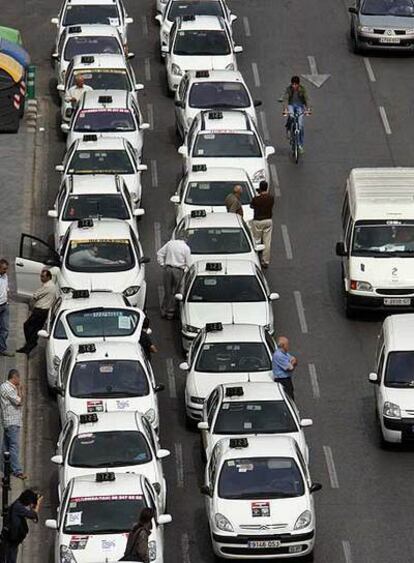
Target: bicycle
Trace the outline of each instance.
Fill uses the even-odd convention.
[[[300,112],[295,106],[294,111],[292,117],[287,110],[283,112],[283,116],[288,116],[289,119],[288,124],[289,139],[291,150],[292,157],[296,164],[299,160],[299,155],[301,154],[300,147],[300,127],[299,120],[302,115],[308,116],[312,114],[311,110],[307,110]]]

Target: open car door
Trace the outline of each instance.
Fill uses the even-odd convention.
[[[52,270],[52,274],[56,274],[56,267],[60,267],[61,262],[58,253],[44,241],[30,235],[22,234],[20,240],[19,256],[15,260],[15,265],[17,289],[17,294],[22,297],[31,298],[35,290],[41,285],[40,278],[40,273],[42,269],[47,268]]]

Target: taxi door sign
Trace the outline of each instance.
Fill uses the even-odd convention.
[[[270,517],[270,503],[266,501],[267,502],[251,502],[252,517]]]

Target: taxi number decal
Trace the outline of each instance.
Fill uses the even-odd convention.
[[[101,501],[124,500],[139,500],[144,497],[141,495],[109,495],[105,496],[99,496],[83,497],[79,497],[71,498],[69,502],[80,502]]]

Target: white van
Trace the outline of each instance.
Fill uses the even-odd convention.
[[[369,381],[375,385],[375,395],[377,416],[383,441],[395,443],[404,442],[414,442],[414,313],[405,315],[393,315],[386,318],[379,336],[375,364],[375,372],[369,374]]]
[[[336,254],[342,257],[342,270],[345,298],[346,313],[350,316],[357,309],[381,310],[389,312],[414,310],[414,168],[399,168],[371,168],[353,169],[347,181],[342,212],[343,241],[336,244]]]

